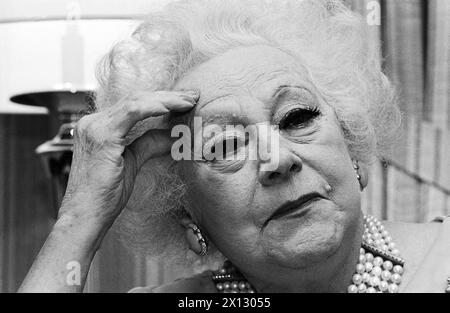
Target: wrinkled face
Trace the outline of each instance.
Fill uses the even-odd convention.
[[[266,46],[255,46],[234,49],[212,59],[191,71],[177,83],[176,89],[199,89],[201,98],[191,114],[202,117],[204,124],[216,124],[224,126],[228,124],[246,126],[266,122],[279,127],[279,154],[276,160],[250,160],[243,158],[229,158],[207,161],[182,161],[182,170],[189,186],[189,194],[194,212],[202,230],[218,249],[247,275],[256,275],[260,272],[281,274],[283,270],[309,268],[348,252],[345,243],[353,240],[360,220],[360,199],[358,183],[339,123],[332,108],[323,101],[308,78],[303,67],[297,59],[277,49]],[[217,134],[203,138],[203,145],[219,144],[226,138],[241,138],[239,133]],[[244,149],[245,143],[236,147]]]

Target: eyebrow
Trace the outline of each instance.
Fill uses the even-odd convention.
[[[202,117],[202,121],[203,125],[212,124],[216,124],[220,126],[224,126],[229,124],[233,124],[240,120],[233,115],[226,114],[228,115],[214,116],[210,116]]]
[[[303,86],[291,85],[280,85],[275,91],[272,95],[272,99],[278,100],[278,99],[291,89],[299,89],[308,93],[311,94],[311,91],[307,88]]]
[[[237,122],[237,121],[241,121],[239,117],[236,117],[234,113],[233,114],[229,114],[217,115],[218,114],[202,116],[202,123],[203,125],[212,124],[218,124],[219,126],[223,126],[229,124],[233,124]],[[201,112],[208,104],[228,98],[232,97],[232,95],[230,94],[226,94],[209,100],[203,103],[199,103],[199,107],[197,108],[197,112]]]
[[[210,99],[202,103],[199,103],[198,110],[200,110],[202,109],[209,104],[222,99],[227,98],[232,96],[231,94],[227,94],[225,95],[224,95]]]
[[[272,93],[271,99],[277,99],[284,94],[287,89],[296,88],[296,89],[300,89],[306,91],[309,93],[311,92],[306,88],[302,86],[292,85],[288,85],[284,84],[277,87],[273,94]],[[232,96],[231,94],[228,94],[210,99],[202,103],[199,103],[198,109],[200,110],[202,109],[209,104],[222,99],[227,98]]]

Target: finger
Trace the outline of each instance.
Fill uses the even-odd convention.
[[[199,97],[199,93],[194,91],[178,92],[170,92],[163,91],[159,92],[148,93],[124,99],[112,107],[107,113],[109,119],[108,128],[122,139],[137,122],[145,119],[151,117],[159,116],[171,112],[185,112],[191,110],[195,105]]]
[[[172,145],[175,139],[171,137],[171,131],[164,129],[152,129],[147,132],[137,139],[131,144],[127,147],[133,154],[136,160],[137,170],[149,159],[159,157],[170,154]]]

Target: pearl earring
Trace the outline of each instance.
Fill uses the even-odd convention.
[[[191,223],[186,226],[186,237],[190,246],[191,249],[197,254],[201,256],[205,256],[207,253],[208,249],[208,245],[202,234],[200,228],[196,225],[197,224]]]
[[[359,181],[361,180],[361,176],[359,174],[359,164],[357,160],[355,160],[353,166],[354,169],[356,173],[356,176]]]
[[[360,167],[358,162],[359,161],[355,160],[353,162],[353,167],[355,171],[356,175],[356,177],[360,185],[360,189],[362,192],[363,188],[363,184],[362,186],[361,178],[362,178],[359,172]]]

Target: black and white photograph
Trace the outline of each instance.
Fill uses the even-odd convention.
[[[0,0],[0,293],[144,293],[178,295],[163,301],[170,307],[201,312],[227,308],[275,309],[276,294],[325,293],[450,293],[450,0]],[[225,294],[218,298],[205,294]]]

